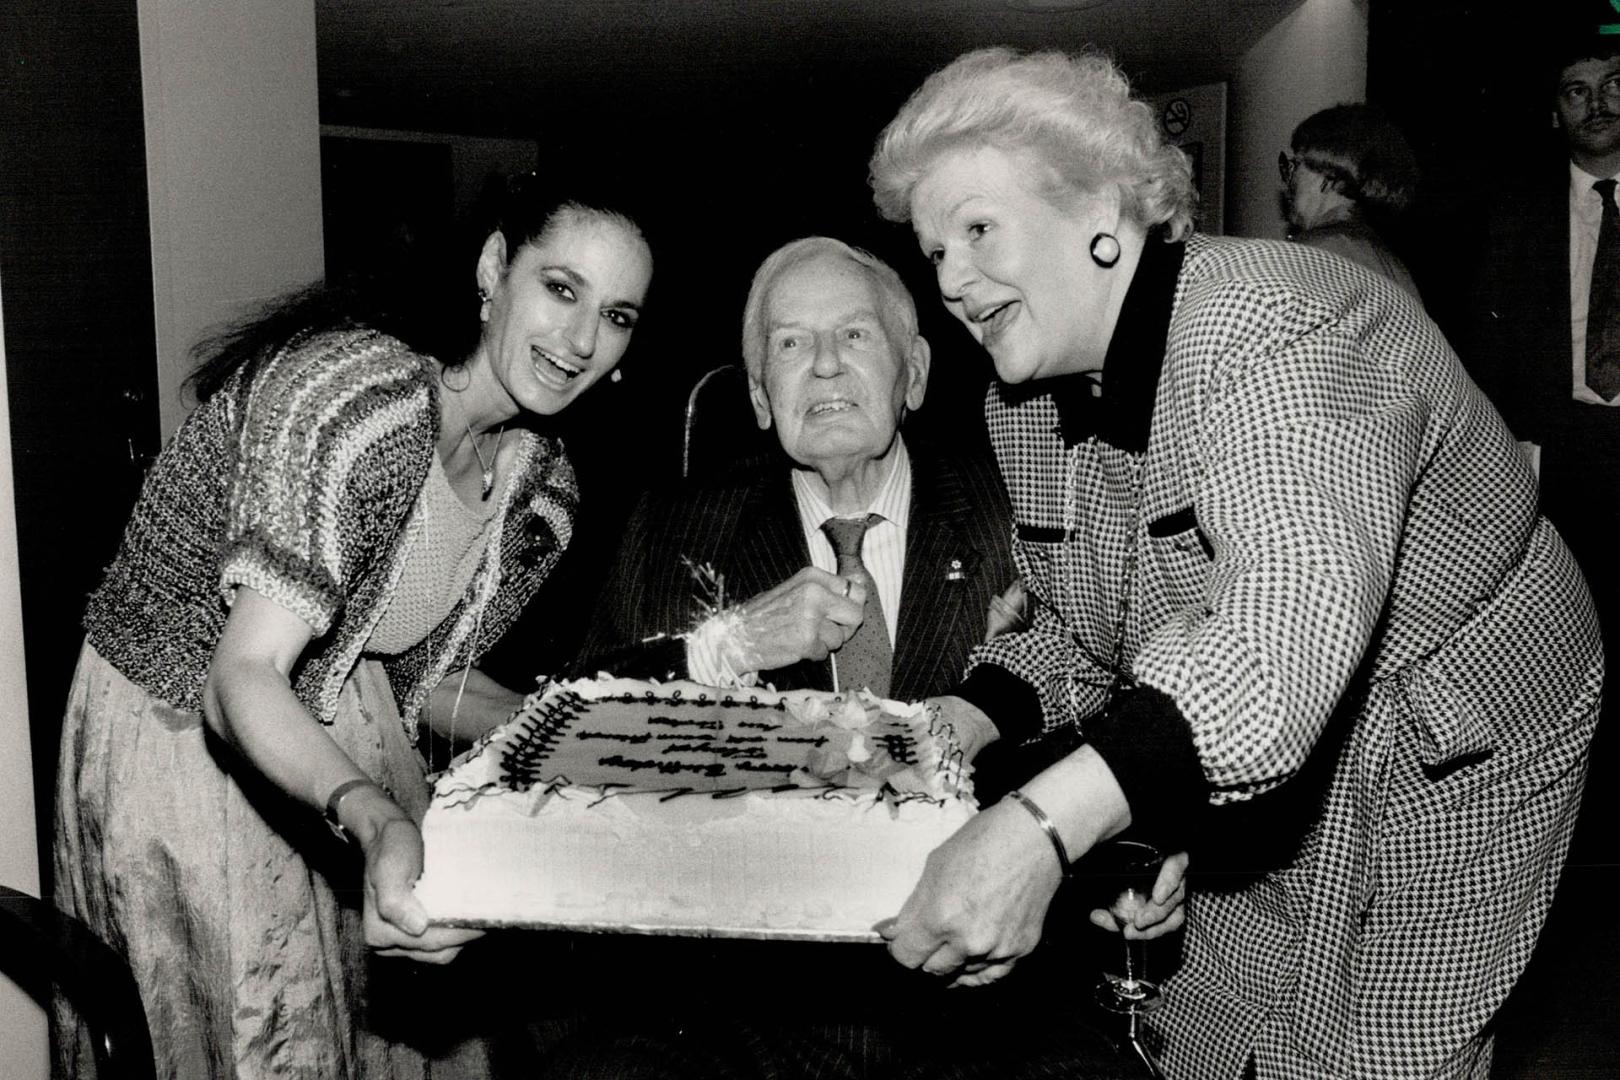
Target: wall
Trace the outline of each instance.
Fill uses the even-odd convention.
[[[1364,0],[1307,0],[1253,45],[1241,60],[1231,80],[1230,112],[1232,121],[1229,162],[1227,229],[1233,235],[1281,238],[1285,231],[1276,203],[1280,183],[1275,162],[1279,152],[1287,148],[1294,126],[1312,113],[1334,104],[1366,100],[1368,10]]]
[[[1196,227],[1205,234],[1220,235],[1226,233],[1226,165],[1228,130],[1227,85],[1223,82],[1187,87],[1147,97],[1154,110],[1163,137],[1186,152],[1193,166],[1195,185],[1199,200]]]
[[[0,268],[4,289],[4,351],[11,493],[25,654],[7,637],[6,660],[26,663],[26,711],[7,696],[1,722],[12,736],[30,722],[36,823],[41,845],[47,845],[60,720],[81,642],[84,602],[116,546],[141,476],[137,463],[157,446],[151,265],[136,0],[7,0],[0,44]]]
[[[208,5],[182,0],[138,0],[139,13],[158,356],[158,395],[163,438],[171,435],[186,412],[180,385],[191,366],[188,349],[204,331],[241,313],[242,305],[269,298],[319,277],[323,270],[314,7],[312,0],[270,4],[248,0],[218,0]]]
[[[5,355],[3,302],[0,302],[0,718],[0,852],[0,884],[38,896],[39,881],[22,619]],[[47,1047],[45,1016],[27,995],[0,974],[0,1061],[5,1063],[8,1076],[21,1080],[41,1080],[46,1075]]]

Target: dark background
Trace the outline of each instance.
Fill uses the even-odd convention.
[[[890,260],[913,289],[935,358],[928,404],[912,421],[921,431],[951,439],[982,438],[978,404],[991,371],[981,353],[934,299],[933,282],[906,229],[877,220],[864,172],[873,137],[929,69],[975,42],[971,27],[840,37],[835,19],[810,25],[758,22],[726,53],[674,68],[601,32],[578,46],[600,62],[580,61],[543,114],[500,93],[515,77],[446,62],[443,79],[489,83],[493,108],[449,113],[432,83],[390,115],[363,80],[322,87],[322,122],[461,127],[476,134],[537,137],[543,170],[618,175],[633,194],[658,262],[649,307],[616,385],[603,382],[561,420],[585,488],[586,512],[570,562],[533,611],[505,674],[521,683],[570,654],[621,520],[639,490],[679,472],[685,394],[701,373],[736,360],[739,314],[753,268],[768,251],[797,236],[829,232]],[[86,0],[69,10],[38,0],[11,0],[0,50],[0,248],[30,701],[42,821],[54,779],[56,723],[78,645],[82,603],[109,557],[158,434],[138,39],[134,0]],[[1487,4],[1371,2],[1368,97],[1391,112],[1413,138],[1428,179],[1399,242],[1439,323],[1459,342],[1468,283],[1486,206],[1499,186],[1561,157],[1538,46],[1575,17],[1589,25],[1620,18],[1604,0],[1514,10]],[[329,256],[334,268],[452,231],[442,147],[325,138]],[[1169,70],[1120,56],[1147,91],[1226,77],[1237,45],[1217,28],[1186,27],[1192,61]],[[339,180],[355,155],[397,155],[406,184],[346,191]],[[757,439],[741,406],[707,435],[709,446]],[[397,211],[402,228],[379,232],[345,205]],[[364,48],[339,26],[320,35],[321,56]],[[1289,5],[1233,5],[1231,20],[1275,19]],[[1228,172],[1228,187],[1277,184],[1269,168],[1256,177]],[[1027,29],[1018,45],[1069,45]],[[473,15],[458,9],[445,24],[449,32]]]
[[[541,169],[618,174],[635,194],[658,261],[650,306],[617,385],[603,383],[564,418],[589,507],[576,558],[601,560],[611,552],[613,531],[639,489],[676,475],[681,457],[681,403],[699,374],[736,359],[738,316],[752,270],[766,253],[795,236],[827,232],[869,248],[895,265],[913,288],[936,359],[929,401],[913,423],[945,438],[979,438],[978,405],[990,368],[959,326],[945,316],[907,230],[880,222],[872,211],[864,167],[874,135],[926,73],[958,48],[980,43],[952,26],[879,40],[838,35],[836,21],[800,25],[759,23],[730,50],[668,73],[601,32],[579,44],[601,62],[575,64],[571,82],[542,116],[519,106],[435,116],[433,87],[398,107],[441,129],[458,120],[475,133],[515,135],[522,116],[539,128]],[[134,0],[87,0],[68,9],[38,0],[11,0],[0,48],[0,248],[30,693],[41,804],[52,789],[55,724],[77,647],[82,603],[112,551],[142,471],[158,440],[137,25]],[[1605,0],[1518,9],[1483,4],[1371,2],[1368,95],[1407,128],[1429,177],[1401,242],[1437,321],[1461,341],[1463,303],[1486,206],[1501,184],[1560,157],[1538,45],[1575,16],[1589,25],[1620,18]],[[353,154],[404,156],[405,186],[349,193],[374,207],[397,208],[407,228],[380,236],[359,231],[337,184],[330,185],[327,221],[333,264],[452,228],[440,148],[327,138],[323,165],[330,180]],[[588,606],[592,566],[558,577],[569,593],[545,599],[533,657],[516,665],[536,673],[563,655]],[[1120,57],[1147,90],[1225,76],[1232,44],[1214,32],[1201,62],[1167,71]],[[410,126],[410,117],[381,112],[362,80],[322,90],[322,121],[352,124],[367,107],[374,122]],[[487,81],[498,104],[502,75],[447,65],[444,79]],[[321,54],[364,46],[335,32],[321,35]],[[1277,183],[1269,169],[1259,176],[1228,175],[1228,186]],[[741,410],[725,438],[753,439]],[[759,65],[760,51],[784,61]],[[1033,30],[1019,44],[1043,43]]]
[[[540,138],[540,168],[617,173],[633,182],[658,265],[650,305],[617,385],[603,382],[561,420],[583,483],[587,509],[568,559],[503,652],[499,670],[516,686],[569,657],[624,514],[641,488],[676,476],[681,458],[681,407],[697,375],[736,359],[741,306],[752,270],[767,252],[795,236],[826,232],[872,250],[892,263],[913,288],[936,359],[928,404],[913,422],[946,439],[982,439],[978,403],[991,371],[980,353],[935,301],[930,277],[906,230],[877,221],[863,175],[873,136],[927,72],[963,48],[986,43],[951,27],[884,38],[839,36],[836,22],[770,25],[768,35],[740,35],[730,55],[702,56],[679,78],[586,26],[558,30],[587,61],[541,114],[501,96],[515,76],[446,60],[445,80],[482,80],[496,105],[487,111],[359,116],[367,85],[322,86],[322,122]],[[59,718],[78,645],[84,600],[114,549],[144,465],[158,447],[151,270],[135,0],[8,0],[0,40],[0,251],[29,688],[42,852],[46,852]],[[1399,240],[1433,314],[1455,343],[1464,341],[1466,297],[1487,208],[1499,188],[1562,159],[1540,47],[1568,22],[1620,22],[1607,0],[1525,5],[1373,0],[1370,4],[1368,99],[1386,108],[1412,137],[1428,180]],[[327,227],[335,260],[453,228],[424,208],[449,199],[435,149],[358,147],[324,141],[326,175],[341,174],[346,153],[414,154],[412,188],[388,193],[411,227],[342,239],[355,222],[331,185]],[[1166,71],[1120,58],[1148,92],[1228,77],[1230,58],[1217,32],[1201,62]],[[1580,984],[1612,986],[1613,932],[1593,951],[1586,928],[1569,945],[1587,967]],[[1564,995],[1550,982],[1546,997],[1603,1026],[1614,1020],[1614,996]],[[455,28],[477,18],[478,5],[446,3],[446,49]],[[739,408],[714,438],[749,444],[748,416]],[[1228,21],[1273,17],[1286,6],[1232,3]],[[1270,167],[1257,176],[1228,173],[1228,189],[1278,183]],[[369,49],[368,43],[323,33],[322,53]],[[763,49],[782,61],[750,64]],[[523,77],[547,79],[543,63]]]

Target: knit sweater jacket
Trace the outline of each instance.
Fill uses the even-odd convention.
[[[322,723],[333,722],[340,692],[400,578],[405,553],[422,524],[417,505],[438,436],[438,384],[435,366],[393,338],[371,331],[351,330],[312,334],[284,348],[248,379],[239,373],[189,417],[151,468],[113,564],[90,600],[84,624],[92,646],[130,680],[173,707],[200,711],[204,678],[238,586],[248,585],[309,623],[315,635],[292,674],[295,693]],[[456,607],[421,643],[385,663],[403,721],[412,739],[426,694],[449,672],[474,661],[507,629],[550,572],[570,539],[579,496],[573,470],[558,440],[524,431],[512,480],[499,493],[488,549]]]

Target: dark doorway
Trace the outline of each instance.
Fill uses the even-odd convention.
[[[43,878],[48,875],[49,828],[60,719],[81,636],[80,621],[86,597],[112,555],[146,463],[158,448],[154,314],[136,0],[91,0],[70,6],[21,0],[9,5],[0,47],[0,284],[4,290],[5,338],[27,674]]]
[[[444,256],[450,247],[454,195],[451,146],[446,144],[325,136],[321,137],[322,216],[326,277],[332,281],[351,273]]]

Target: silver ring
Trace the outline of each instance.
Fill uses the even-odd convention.
[[[843,597],[848,598],[851,594],[853,582],[852,579],[846,578],[843,591]]]

